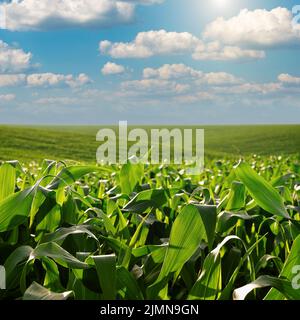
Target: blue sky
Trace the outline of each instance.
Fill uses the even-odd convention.
[[[300,1],[280,1],[212,0],[208,1],[190,0],[23,0],[15,2],[0,0],[0,123],[55,124],[114,124],[120,120],[127,120],[136,124],[153,123],[202,124],[245,123],[298,123],[300,114],[300,71],[299,64],[300,42],[300,18],[298,23],[292,10]]]

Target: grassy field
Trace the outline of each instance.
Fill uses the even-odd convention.
[[[245,300],[300,300],[300,292],[298,288],[300,259],[300,126],[206,126],[206,167],[199,175],[189,176],[186,165],[148,165],[129,163],[118,166],[94,166],[95,155],[99,142],[94,141],[99,127],[38,127],[0,126],[0,160],[18,160],[0,163],[0,264],[6,269],[6,290],[0,290],[0,300],[22,299],[27,300],[116,300]],[[75,165],[59,161],[68,159],[82,162]],[[236,159],[245,156],[237,165]],[[39,161],[46,158],[57,161]]]
[[[0,160],[8,160],[17,159],[22,162],[39,161],[46,159],[64,160],[65,159],[83,162],[95,162],[95,154],[100,142],[96,142],[96,133],[102,127],[90,126],[12,126],[0,125]],[[267,155],[298,154],[300,149],[300,125],[283,125],[261,126],[256,125],[254,126],[198,126],[205,129],[205,152],[207,157],[212,158],[218,157],[223,158],[236,158],[253,154]]]

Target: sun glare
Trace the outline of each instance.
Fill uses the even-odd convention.
[[[228,5],[228,0],[214,0],[211,2],[213,2],[215,6],[219,8],[223,8],[226,7],[227,3]]]

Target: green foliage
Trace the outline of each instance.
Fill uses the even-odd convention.
[[[1,299],[60,299],[179,299],[223,300],[232,299],[300,299],[299,290],[293,289],[294,265],[300,265],[300,189],[299,160],[298,156],[274,157],[264,157],[256,156],[237,163],[233,160],[207,161],[205,171],[199,176],[187,176],[184,167],[132,164],[108,167],[66,165],[56,161],[45,161],[40,165],[22,166],[17,162],[8,162],[0,164],[0,264],[5,266],[7,275],[7,290],[1,292]]]

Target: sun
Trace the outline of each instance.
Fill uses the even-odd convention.
[[[211,1],[213,2],[215,6],[219,8],[223,8],[227,6],[228,2],[228,0],[215,0]]]

